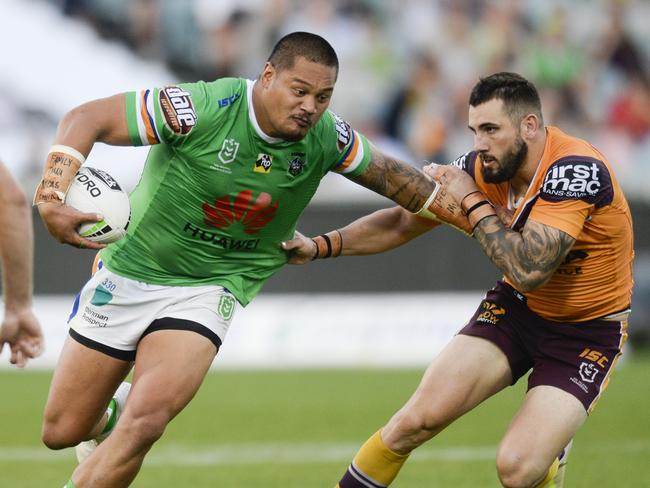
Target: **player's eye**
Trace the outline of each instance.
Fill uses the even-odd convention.
[[[304,96],[306,93],[306,91],[300,88],[296,88],[295,87],[294,92],[297,96]]]

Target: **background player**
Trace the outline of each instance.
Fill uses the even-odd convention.
[[[0,330],[0,353],[7,343],[10,349],[10,363],[23,368],[29,359],[39,356],[43,352],[44,346],[42,331],[32,308],[33,276],[33,234],[31,209],[20,186],[4,164],[0,161],[0,259],[2,266],[4,310],[4,315]]]
[[[474,134],[474,150],[447,166],[432,165],[425,170],[461,206],[484,253],[505,275],[486,296],[471,319],[430,365],[415,393],[402,409],[360,449],[338,486],[342,488],[385,487],[391,483],[411,451],[443,430],[448,424],[517,380],[532,368],[526,397],[503,438],[497,454],[497,470],[502,485],[509,487],[562,486],[569,443],[606,387],[627,336],[626,327],[631,300],[633,245],[632,223],[627,203],[607,159],[588,143],[543,124],[540,100],[534,85],[514,73],[498,73],[480,80],[469,98],[469,128]],[[394,248],[432,228],[432,224],[398,208],[378,211],[339,230],[343,245],[333,254],[354,255],[375,253]],[[290,262],[300,263],[313,257],[323,257],[313,241],[299,235],[283,245],[292,255]],[[493,205],[503,207],[500,220]]]
[[[102,266],[82,290],[73,307],[69,335],[58,362],[44,414],[43,439],[47,446],[57,449],[107,437],[77,468],[67,486],[102,488],[128,486],[135,477],[148,450],[161,435],[169,421],[184,408],[197,391],[223,341],[238,303],[246,306],[268,278],[288,260],[279,244],[293,235],[297,219],[327,172],[333,170],[391,199],[411,211],[428,212],[424,206],[435,184],[413,167],[382,154],[343,120],[327,110],[338,73],[337,54],[322,37],[297,31],[278,41],[257,81],[229,78],[132,92],[90,102],[70,111],[60,123],[35,199],[48,230],[61,242],[96,249],[104,247],[81,238],[75,230],[79,222],[98,219],[97,215],[83,214],[61,204],[63,195],[75,173],[97,141],[115,145],[152,145],[140,182],[131,195],[132,217],[127,237],[101,250]],[[126,401],[124,385],[112,402],[112,396],[135,361],[132,387]],[[467,219],[461,216],[455,224],[467,227]]]

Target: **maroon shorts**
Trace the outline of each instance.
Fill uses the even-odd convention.
[[[541,385],[555,386],[577,397],[583,404],[589,414],[609,382],[610,374],[620,354],[627,335],[626,331],[627,321],[592,320],[578,323],[568,323],[546,320],[529,309],[526,303],[526,298],[507,284],[499,281],[495,287],[490,290],[469,322],[459,333],[472,336],[482,337],[496,344],[506,355],[512,371],[512,385],[532,368],[528,381],[528,389]]]

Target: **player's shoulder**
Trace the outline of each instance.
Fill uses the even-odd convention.
[[[600,207],[611,203],[614,194],[615,178],[611,167],[603,155],[585,140],[569,135],[554,127],[549,127],[548,157],[543,158],[543,177],[540,183],[540,197],[546,201],[582,200]]]
[[[211,81],[206,81],[200,80],[195,82],[183,83],[177,85],[182,89],[189,92],[193,98],[200,99],[207,106],[218,108],[224,108],[233,106],[246,99],[247,84],[247,80],[242,78],[221,78]]]

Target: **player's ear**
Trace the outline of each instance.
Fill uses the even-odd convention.
[[[531,113],[525,116],[522,120],[520,125],[520,129],[523,139],[530,139],[534,138],[537,134],[541,127],[541,121],[537,115]]]
[[[260,81],[263,87],[268,87],[276,72],[275,68],[270,62],[266,62],[260,76]]]

